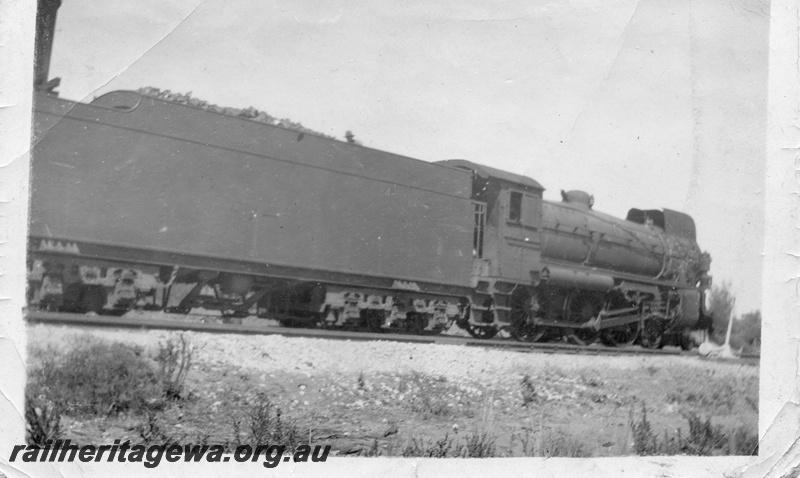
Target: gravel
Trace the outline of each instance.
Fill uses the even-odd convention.
[[[219,365],[229,364],[271,372],[286,372],[310,375],[321,372],[348,375],[363,373],[417,372],[460,382],[479,382],[485,384],[505,380],[511,375],[516,380],[528,371],[553,369],[561,371],[613,368],[619,370],[646,369],[650,367],[684,367],[688,373],[733,373],[742,377],[758,376],[758,367],[708,361],[697,357],[673,356],[603,356],[527,353],[445,344],[421,344],[386,341],[364,341],[334,340],[273,335],[242,335],[183,332],[197,348],[195,362]],[[90,333],[102,339],[137,344],[153,350],[160,340],[177,333],[152,330],[96,329],[40,324],[28,326],[30,342],[42,345],[49,344],[61,346],[73,340],[75,335]]]

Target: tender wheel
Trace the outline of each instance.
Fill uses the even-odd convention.
[[[233,318],[245,318],[249,316],[250,315],[248,311],[235,310],[228,313],[230,314],[224,314],[226,315]]]
[[[182,307],[177,306],[173,307],[169,307],[164,310],[168,313],[186,315],[190,313],[191,309],[192,308],[186,307]]]
[[[78,283],[73,283],[66,288],[64,292],[62,310],[69,312],[84,313],[92,313],[101,314],[106,303],[106,293],[103,287],[98,285],[86,285]]]
[[[645,320],[641,329],[641,333],[640,342],[643,347],[653,349],[661,348],[663,341],[663,323],[657,318],[651,318]]]
[[[100,314],[104,309],[107,299],[107,295],[103,286],[97,285],[84,286],[81,302],[81,309],[86,312]],[[125,309],[126,312],[129,309]]]
[[[584,324],[598,315],[602,309],[604,300],[602,294],[595,294],[588,292],[575,290],[570,293],[565,300],[564,311],[564,317],[565,321],[580,325]],[[575,328],[570,330],[566,333],[569,340],[578,345],[584,346],[593,344],[600,335],[598,331],[592,328]]]
[[[468,333],[475,338],[482,339],[491,339],[498,333],[498,329],[493,325],[479,326],[468,324],[467,329]]]
[[[639,334],[639,322],[637,321],[626,325],[604,330],[601,336],[603,343],[609,346],[616,347],[623,347],[632,345],[636,340]]]
[[[85,290],[84,284],[78,283],[73,283],[66,286],[64,290],[62,303],[60,309],[61,311],[77,313],[87,312],[83,307],[83,297]]]
[[[293,318],[283,318],[278,320],[280,326],[288,328],[300,328],[305,325],[303,321]]]
[[[379,333],[383,332],[382,326],[384,322],[384,314],[382,310],[365,310],[361,312],[361,314],[367,327],[373,332]]]
[[[408,331],[413,334],[422,334],[427,325],[427,319],[426,315],[421,313],[415,312],[408,312],[406,316],[405,324]]]

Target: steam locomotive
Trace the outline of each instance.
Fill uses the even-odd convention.
[[[265,316],[292,325],[323,327],[364,326],[376,331],[398,329],[413,333],[436,333],[456,326],[479,338],[492,338],[501,330],[519,340],[534,341],[563,336],[583,346],[599,340],[609,345],[692,346],[692,331],[708,329],[711,322],[703,303],[710,284],[710,256],[698,249],[693,219],[678,211],[631,209],[624,220],[593,210],[593,197],[582,191],[562,192],[562,203],[543,200],[543,187],[533,179],[464,160],[429,162],[127,91],[110,92],[86,104],[58,98],[45,70],[36,77],[29,242],[29,305],[52,310],[119,314],[135,308],[182,313],[213,310],[226,317]],[[51,23],[40,3],[40,45]]]

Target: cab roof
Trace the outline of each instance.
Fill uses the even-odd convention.
[[[437,161],[436,164],[469,170],[473,172],[480,177],[485,178],[493,178],[517,185],[538,190],[539,191],[544,191],[543,186],[536,181],[526,176],[516,174],[490,167],[474,163],[466,160],[458,159]]]

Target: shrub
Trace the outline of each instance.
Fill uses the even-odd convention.
[[[465,437],[465,450],[464,457],[475,458],[494,457],[496,454],[495,438],[487,432],[476,432]]]
[[[376,437],[373,441],[369,448],[360,454],[359,456],[370,457],[378,457],[382,455],[379,445],[378,439]]]
[[[721,427],[712,425],[710,418],[703,419],[694,413],[690,413],[685,416],[689,425],[689,433],[685,440],[682,448],[689,454],[694,455],[705,456],[710,455],[713,450],[722,449],[727,440],[723,432]]]
[[[526,429],[523,434],[519,435],[521,446],[521,453],[523,456],[538,457],[584,457],[589,456],[585,450],[584,445],[581,441],[560,431],[554,431],[540,432],[537,436],[528,429]],[[513,445],[515,437],[512,432],[510,454],[514,454]]]
[[[135,429],[139,435],[142,441],[142,444],[148,445],[155,444],[173,444],[179,441],[169,435],[163,430],[155,413],[148,410],[146,413],[146,420],[135,427]]]
[[[637,455],[653,455],[658,454],[658,441],[647,418],[646,407],[644,401],[642,404],[642,416],[638,421],[634,416],[632,409],[629,416],[629,427],[632,433],[634,446],[634,450]]]
[[[452,414],[453,410],[449,405],[448,396],[453,394],[458,388],[447,383],[447,379],[442,376],[435,377],[417,372],[404,375],[398,387],[399,392],[409,395],[407,403],[412,412],[419,414],[424,418],[435,417],[444,417]]]
[[[523,407],[527,407],[528,405],[537,401],[538,396],[534,386],[531,378],[529,374],[525,374],[522,378],[520,383],[521,387],[521,393],[523,402],[522,405]]]
[[[52,391],[53,377],[57,363],[58,351],[52,347],[44,348],[33,347],[30,351],[30,359],[34,362],[38,362],[40,366],[30,368],[26,388],[25,414],[26,422],[27,440],[29,444],[44,445],[49,440],[55,440],[61,437],[60,421],[64,411],[64,402]]]
[[[174,400],[182,398],[184,386],[187,377],[191,366],[194,352],[194,348],[187,337],[182,333],[159,342],[159,349],[155,359],[159,367],[159,377],[162,387],[164,395],[167,399]]]
[[[302,434],[294,422],[285,420],[281,409],[273,405],[268,395],[264,392],[258,392],[256,399],[247,411],[244,419],[250,434],[245,442],[241,440],[241,419],[235,417],[233,422],[234,432],[234,442],[238,445],[246,443],[254,447],[260,445],[283,445],[294,451],[296,447],[304,443]]]
[[[496,456],[495,437],[487,432],[474,432],[457,441],[446,434],[441,440],[429,440],[412,438],[411,442],[407,445],[402,454],[403,457],[417,457],[440,458],[458,457],[465,458],[483,458]]]
[[[729,454],[746,456],[753,455],[758,455],[759,444],[758,441],[758,435],[750,432],[746,426],[740,426],[728,434],[730,447]]]
[[[25,416],[27,424],[27,443],[33,445],[44,446],[62,437],[61,433],[60,422],[62,414],[61,406],[42,393],[38,393],[29,386],[26,391],[27,397],[25,404]]]
[[[634,440],[634,450],[637,455],[670,455],[679,454],[705,456],[718,454],[743,455],[754,455],[758,453],[758,438],[742,426],[727,432],[720,426],[713,425],[710,418],[703,418],[691,412],[685,415],[689,428],[689,434],[684,436],[679,427],[676,436],[668,436],[665,429],[663,441],[659,441],[647,419],[646,410],[643,403],[641,418],[637,420],[631,411],[629,425]]]
[[[407,445],[402,454],[403,457],[415,457],[444,458],[451,457],[451,450],[453,450],[453,439],[449,437],[448,433],[441,440],[428,440],[412,438],[411,442]],[[458,449],[460,453],[460,446]]]
[[[150,361],[144,357],[142,348],[117,342],[107,343],[91,338],[78,341],[67,353],[61,354],[52,349],[45,352],[50,354],[42,362],[40,367],[31,371],[28,399],[33,402],[44,399],[51,401],[55,410],[64,412],[106,415],[132,410],[137,411],[159,406],[162,394],[159,385],[159,380]]]

